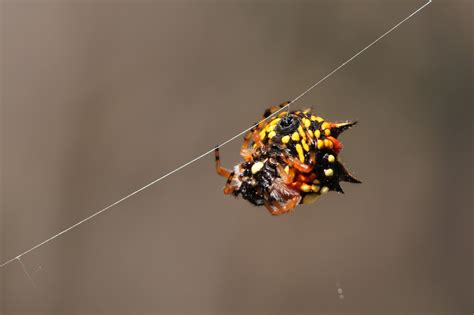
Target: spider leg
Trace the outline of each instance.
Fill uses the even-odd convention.
[[[225,177],[229,177],[231,175],[232,171],[221,166],[219,148],[216,148],[215,151],[215,161],[216,171],[218,175]]]
[[[247,135],[244,136],[244,140],[241,147],[240,153],[243,158],[247,161],[251,161],[252,160],[252,156],[251,152],[248,147],[253,134],[255,130],[255,127],[245,134]]]
[[[278,164],[277,166],[277,170],[280,176],[284,183],[288,185],[289,184],[293,182],[295,175],[294,169],[289,167],[288,173],[286,172],[281,164]]]
[[[253,137],[254,142],[259,146],[263,145],[260,139],[256,140],[256,136],[258,136],[260,131],[267,125],[267,118],[275,112],[284,107],[291,102],[287,101],[279,105],[270,107],[271,108],[266,109],[260,122],[255,124],[246,134],[243,141],[240,152],[241,156],[247,161],[252,160],[251,155],[249,148],[250,141]]]
[[[252,135],[252,138],[254,142],[257,146],[258,147],[262,147],[263,145],[263,143],[260,137],[258,130],[255,130]]]
[[[273,106],[265,110],[261,121],[260,122],[258,126],[259,129],[263,128],[267,123],[267,118],[280,109],[290,104],[290,101],[286,101],[276,106]],[[284,114],[285,112],[281,113]]]
[[[294,157],[290,156],[282,156],[283,160],[291,167],[293,167],[299,171],[303,173],[309,173],[314,169],[315,163],[315,156],[314,152],[311,152],[310,157],[310,163],[306,164],[302,162],[298,159]]]
[[[266,201],[265,200],[264,205],[270,213],[270,214],[275,215],[280,215],[288,212],[296,207],[301,198],[300,196],[296,196],[288,200],[284,205],[280,202],[275,201],[273,202]]]
[[[233,185],[232,186],[232,182],[234,178],[235,173],[232,170],[229,175],[225,186],[224,187],[224,194],[231,194],[237,187]]]
[[[254,143],[255,143],[257,147],[263,147],[263,143],[260,138],[259,131],[261,130],[256,127],[254,127],[244,136],[244,140],[241,147],[240,153],[243,158],[247,161],[251,161],[253,159],[252,156],[251,150],[249,148],[250,140],[252,139]]]
[[[317,177],[318,176],[314,173],[305,174],[305,175],[300,173],[299,175],[298,173],[297,179],[299,182],[306,183],[312,183]]]
[[[305,133],[309,143],[310,144],[314,146],[316,145],[317,141],[316,137],[314,137],[314,133],[312,136],[308,131],[307,129],[305,132]]]

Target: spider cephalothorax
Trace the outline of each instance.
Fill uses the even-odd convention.
[[[338,155],[342,148],[342,144],[337,139],[341,132],[353,126],[356,122],[331,123],[313,114],[310,110],[300,111],[282,112],[277,116],[263,120],[246,134],[241,150],[241,154],[245,161],[235,166],[233,171],[221,167],[218,148],[216,151],[216,169],[218,174],[228,178],[224,191],[227,194],[240,195],[245,199],[257,206],[264,205],[274,215],[285,213],[293,209],[300,203],[312,203],[321,195],[331,191],[343,192],[339,181],[361,183],[350,175],[338,159]],[[280,108],[289,104],[287,102],[266,110],[264,114],[265,119]]]

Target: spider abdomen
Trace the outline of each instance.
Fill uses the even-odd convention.
[[[264,205],[273,214],[285,213],[295,208],[298,204],[314,202],[321,195],[331,191],[343,192],[339,182],[344,181],[356,183],[361,183],[349,174],[338,158],[343,145],[337,138],[345,130],[353,126],[356,122],[331,123],[313,114],[310,110],[300,111],[282,112],[277,116],[269,118],[265,121],[260,123],[245,136],[241,151],[242,156],[247,160],[236,166],[237,174],[231,174],[233,178],[238,177],[237,183],[226,185],[225,191],[232,191],[235,196],[240,195],[245,199],[257,206]],[[278,107],[273,107],[266,111],[264,116],[267,117],[273,112],[288,103],[284,103]]]

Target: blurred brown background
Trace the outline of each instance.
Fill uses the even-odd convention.
[[[313,205],[300,207],[294,214],[273,218],[264,210],[222,194],[224,179],[215,175],[212,154],[87,223],[22,258],[35,283],[30,282],[17,261],[0,270],[0,314],[378,314],[472,314],[472,231],[472,6],[470,1],[436,1],[303,98],[294,107],[313,106],[320,115],[330,120],[359,119],[360,125],[345,134],[343,157],[350,169],[365,183],[359,185],[345,184],[346,195],[330,194]],[[12,1],[1,1],[1,65],[2,147],[1,262],[5,261],[248,127],[269,107],[296,96],[424,3],[420,1],[223,1]],[[229,167],[239,161],[238,140],[222,148],[222,162]]]

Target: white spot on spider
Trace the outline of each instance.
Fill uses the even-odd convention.
[[[321,188],[320,192],[321,194],[325,194],[325,193],[329,192],[329,188],[326,186],[325,186]]]
[[[254,163],[251,168],[251,170],[252,174],[256,174],[257,173],[263,168],[264,164],[263,162],[259,161],[255,163]]]
[[[326,169],[324,170],[325,176],[329,177],[333,176],[334,172],[333,169]]]
[[[240,181],[240,176],[242,173],[240,169],[239,165],[235,165],[233,171],[234,169],[234,175],[232,179],[231,184],[233,186],[237,189],[239,189],[242,183],[241,179]]]

